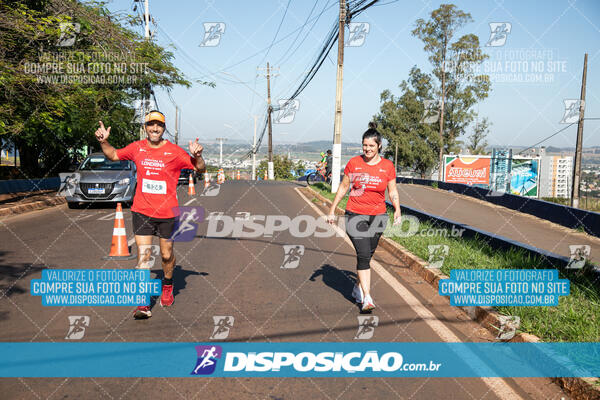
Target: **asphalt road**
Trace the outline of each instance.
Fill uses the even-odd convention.
[[[590,260],[596,264],[600,264],[600,239],[527,214],[496,205],[470,197],[422,185],[406,184],[397,184],[401,204],[438,216],[478,228],[496,235],[501,236],[569,258],[571,253],[569,245],[590,245]]]
[[[90,322],[81,341],[94,342],[191,342],[226,341],[283,342],[288,341],[333,342],[365,340],[379,342],[438,342],[452,336],[464,342],[494,341],[493,337],[438,295],[428,284],[403,265],[394,264],[388,255],[378,250],[375,257],[384,273],[372,273],[372,291],[379,323],[370,339],[357,339],[360,312],[350,296],[355,275],[355,256],[353,248],[342,238],[295,237],[286,231],[256,238],[207,237],[208,222],[201,222],[194,241],[176,243],[175,304],[171,308],[153,307],[153,318],[137,322],[132,317],[133,307],[43,307],[40,298],[29,295],[30,280],[40,278],[42,268],[134,268],[136,261],[104,261],[110,246],[114,212],[113,207],[73,210],[60,206],[0,220],[0,340],[14,342],[67,342],[68,316],[90,316]],[[405,378],[209,378],[38,378],[0,379],[1,398],[9,399],[50,398],[146,398],[289,399],[293,398],[362,399],[400,398],[409,399],[568,399],[564,393],[547,379]],[[179,191],[180,205],[204,206],[206,216],[215,212],[242,219],[246,212],[255,215],[318,215],[313,202],[302,198],[293,183],[233,181],[223,184],[217,197],[187,196],[184,186]],[[305,249],[296,268],[281,269],[284,259],[284,245],[302,245]],[[234,321],[226,339],[216,340],[213,336],[215,316],[232,316]],[[132,237],[131,213],[125,210],[127,236]],[[391,279],[406,288],[408,294],[400,297]],[[161,277],[159,263],[152,270]]]

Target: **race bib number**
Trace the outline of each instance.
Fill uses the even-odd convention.
[[[157,194],[166,194],[167,186],[165,181],[158,181],[147,179],[143,179],[142,186],[142,192],[146,193]]]

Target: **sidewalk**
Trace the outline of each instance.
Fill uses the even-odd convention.
[[[56,197],[56,190],[41,190],[41,191],[4,194],[0,194],[0,217],[19,214],[65,203],[66,202],[64,197]]]
[[[401,204],[414,208],[433,215],[439,216],[483,230],[495,235],[501,236],[569,258],[571,253],[569,245],[591,245],[590,260],[600,266],[600,239],[524,213],[491,204],[484,201],[427,186],[407,184],[397,184]]]

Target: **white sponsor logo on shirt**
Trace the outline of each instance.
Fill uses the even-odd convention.
[[[157,194],[166,194],[166,192],[167,186],[165,181],[159,181],[147,179],[143,179],[142,186],[142,192],[146,193]]]

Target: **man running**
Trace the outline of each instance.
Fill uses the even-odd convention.
[[[145,129],[147,138],[132,143],[121,149],[116,149],[107,141],[111,127],[105,128],[101,120],[100,127],[95,133],[97,139],[100,143],[104,154],[110,161],[131,160],[137,165],[137,185],[131,210],[136,246],[141,249],[151,245],[153,236],[158,236],[164,275],[160,300],[161,306],[170,306],[174,303],[173,290],[173,271],[175,264],[172,235],[176,217],[174,211],[178,206],[176,188],[181,169],[193,169],[198,172],[205,171],[205,163],[202,157],[203,146],[197,140],[189,142],[190,157],[185,150],[162,137],[165,131],[165,115],[153,109],[145,117]],[[151,317],[150,306],[138,306],[134,314],[135,319],[146,319]],[[138,265],[140,265],[141,251],[138,251]]]

